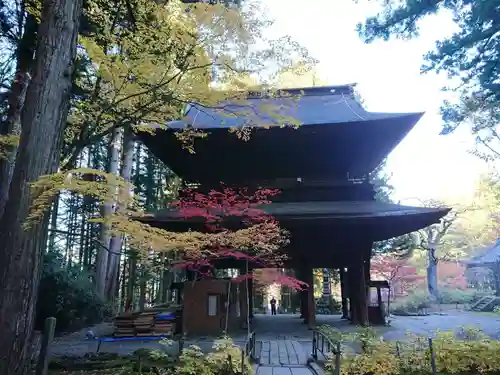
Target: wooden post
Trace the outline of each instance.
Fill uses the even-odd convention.
[[[356,278],[355,266],[350,265],[346,274],[347,284],[347,290],[349,302],[349,317],[352,324],[358,324],[358,313],[357,311],[358,307],[357,302],[358,298],[357,294],[358,286],[357,288],[358,281]]]
[[[254,316],[254,311],[253,313],[254,307],[254,301],[253,282],[253,270],[248,271],[250,272],[251,277],[247,280],[248,284],[249,300],[248,298],[249,306],[249,310],[250,316],[248,317],[253,318]]]
[[[371,272],[371,263],[369,255],[368,258],[364,260],[364,264],[363,262],[364,268],[364,274],[366,289],[366,296],[368,297],[370,294],[370,290]]]
[[[358,312],[358,323],[362,326],[369,326],[367,296],[366,292],[367,288],[366,279],[365,264],[363,258],[362,258],[356,267],[352,267],[357,270],[356,274],[358,280],[359,280],[357,293],[358,301]]]
[[[381,288],[379,287],[377,287],[377,303],[380,308],[382,308],[382,302],[383,304],[382,299]]]
[[[349,315],[348,308],[347,296],[348,296],[347,292],[346,277],[346,272],[344,267],[341,267],[339,273],[340,277],[341,297],[342,314],[341,319],[347,319]]]
[[[54,336],[56,325],[56,318],[50,317],[46,318],[44,328],[43,334],[38,361],[35,374],[38,375],[47,375],[48,371],[49,358],[50,350]]]
[[[304,320],[304,323],[307,323],[308,318],[307,311],[308,307],[307,298],[307,289],[300,291],[300,303],[301,310],[300,308],[301,313],[300,317]]]
[[[306,311],[307,321],[304,323],[307,323],[309,329],[314,329],[316,325],[316,317],[314,293],[314,282],[313,269],[309,266],[305,275],[305,281],[308,285],[306,293],[307,310]]]
[[[366,279],[365,266],[363,258],[359,257],[358,259],[354,259],[350,265],[347,271],[350,308],[351,323],[364,326],[368,325],[368,311],[367,296],[366,292],[367,288]]]
[[[429,348],[431,356],[431,367],[433,375],[437,375],[437,368],[436,364],[435,353],[433,345],[433,341],[431,337],[429,337],[428,340]]]
[[[308,293],[307,288],[306,290],[302,290],[299,292],[300,298],[300,319],[304,319],[304,323],[307,324],[308,322],[308,299],[307,297]],[[302,281],[307,283],[306,270],[302,264],[295,269],[295,275],[298,280]]]

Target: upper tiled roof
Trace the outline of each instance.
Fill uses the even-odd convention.
[[[287,89],[285,94],[280,93],[274,96],[253,94],[220,104],[214,108],[195,103],[190,105],[183,118],[166,124],[150,126],[161,130],[153,134],[140,131],[139,136],[148,148],[177,174],[189,181],[210,185],[221,181],[246,185],[274,179],[300,177],[311,180],[354,178],[363,177],[372,172],[417,123],[423,113],[379,113],[366,111],[356,99],[353,85]],[[175,130],[191,127],[207,131],[208,137],[195,139],[194,154],[180,143]],[[227,130],[245,126],[252,127],[256,131],[242,134],[250,137],[243,142],[240,138],[241,134]],[[294,129],[283,125],[301,125]]]
[[[356,99],[352,84],[342,86],[329,86],[283,90],[285,95],[271,98],[251,93],[246,99],[239,99],[222,103],[214,108],[208,108],[196,103],[191,104],[183,119],[170,122],[167,126],[174,129],[180,129],[189,124],[195,128],[206,129],[225,128],[247,126],[275,126],[282,125],[285,120],[293,119],[290,123],[298,125],[310,125],[343,123],[368,121],[407,116],[409,113],[382,113],[366,111]]]

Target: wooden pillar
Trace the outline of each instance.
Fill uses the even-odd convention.
[[[247,270],[247,265],[239,267],[239,274],[248,277],[244,281],[240,283],[240,297],[240,308],[241,316],[246,326],[247,318],[253,317],[253,301],[252,278],[253,271],[250,269]]]
[[[356,306],[355,309],[356,323],[362,326],[366,326],[369,325],[368,318],[368,311],[367,296],[366,292],[367,288],[366,280],[365,263],[363,257],[359,257],[356,261],[352,266],[352,272],[353,281],[356,281],[353,286],[355,298],[355,302]]]
[[[341,319],[345,319],[349,318],[348,305],[348,293],[347,289],[346,276],[345,268],[343,266],[339,271],[340,278],[341,298],[342,314]]]
[[[308,311],[307,294],[307,288],[306,290],[302,290],[297,293],[299,293],[300,301],[300,319],[304,319],[304,323],[307,323],[308,316],[307,311]],[[299,280],[307,283],[306,278],[306,270],[304,266],[300,264],[295,270],[295,277]]]
[[[347,293],[349,304],[349,314],[348,314],[351,324],[358,324],[357,305],[357,294],[356,294],[358,279],[357,281],[356,276],[353,265],[349,265],[346,274],[347,288]]]
[[[364,269],[365,283],[367,290],[367,296],[368,294],[370,289],[369,285],[371,278],[371,261],[369,257],[368,258],[364,260]]]
[[[379,307],[382,308],[382,299],[381,288],[379,287],[377,287],[377,302]]]
[[[307,293],[307,288],[305,289],[300,291],[301,310],[301,314],[300,316],[303,320],[304,318],[304,323],[307,323],[308,316],[307,312],[308,308]]]
[[[249,308],[250,318],[253,318],[254,316],[253,309],[254,311],[254,298],[253,279],[253,270],[250,271],[251,277],[249,277],[247,281],[248,285],[249,299]]]
[[[314,282],[313,269],[310,267],[307,268],[306,278],[305,282],[309,285],[308,286],[306,293],[307,308],[306,312],[307,320],[304,322],[308,324],[308,329],[314,329],[316,326],[316,310],[314,294]]]

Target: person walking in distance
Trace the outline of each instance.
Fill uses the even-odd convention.
[[[271,307],[271,315],[276,315],[276,302],[277,302],[275,298],[274,299],[274,295],[270,301]]]

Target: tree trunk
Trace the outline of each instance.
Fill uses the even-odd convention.
[[[147,284],[146,273],[143,268],[140,273],[139,286],[139,310],[142,311],[145,309],[146,300],[147,288]]]
[[[435,254],[435,247],[430,247],[427,251],[428,256],[427,277],[427,281],[428,291],[433,298],[438,298],[438,287],[437,268],[438,260]]]
[[[41,22],[39,30],[33,78],[30,84],[21,117],[22,130],[15,167],[10,188],[10,197],[5,206],[4,213],[0,221],[0,325],[1,329],[0,342],[0,375],[20,375],[28,373],[30,347],[33,330],[41,261],[46,238],[47,220],[26,230],[22,226],[29,213],[31,200],[30,193],[30,183],[37,180],[41,175],[54,172],[58,166],[62,136],[69,108],[69,98],[76,50],[79,22],[81,14],[82,0],[44,0],[42,4]]]
[[[99,295],[104,298],[106,297],[107,272],[108,268],[110,243],[111,238],[108,232],[109,228],[104,224],[101,225],[100,244],[103,246],[99,246],[97,254],[96,265],[96,290]],[[122,133],[122,129],[120,128],[113,131],[109,147],[110,162],[109,163],[108,173],[117,175],[119,171],[120,159],[120,142]],[[105,219],[112,214],[114,209],[112,199],[103,203],[102,210],[102,215]],[[116,192],[111,185],[110,188],[112,190],[110,195],[114,195]]]
[[[0,135],[6,135],[19,136],[21,132],[21,114],[25,101],[27,89],[30,79],[30,74],[33,63],[33,56],[36,43],[37,21],[33,15],[28,14],[24,25],[24,31],[16,51],[17,64],[15,78],[12,83],[8,97],[8,108],[5,121],[2,122],[0,128]],[[11,146],[7,148],[7,159],[0,158],[0,217],[2,216],[8,199],[10,183],[12,179],[17,151],[17,147]]]
[[[118,288],[119,272],[123,239],[123,236],[113,236],[110,243],[110,252],[108,262],[107,277],[106,296],[109,301],[112,301],[117,294]],[[133,163],[134,151],[134,138],[131,130],[127,130],[123,142],[123,161],[120,175],[125,181],[130,182]],[[118,210],[123,209],[117,205],[116,209]],[[130,192],[123,192],[120,194],[127,194]]]
[[[51,231],[49,237],[49,242],[48,247],[49,251],[55,251],[56,236],[57,224],[59,209],[59,195],[57,195],[54,199],[52,206],[50,221],[50,227]]]
[[[137,280],[137,256],[135,252],[131,252],[129,256],[129,268],[128,277],[129,275],[127,286],[127,297],[125,307],[125,311],[133,310],[135,306],[135,288]]]

